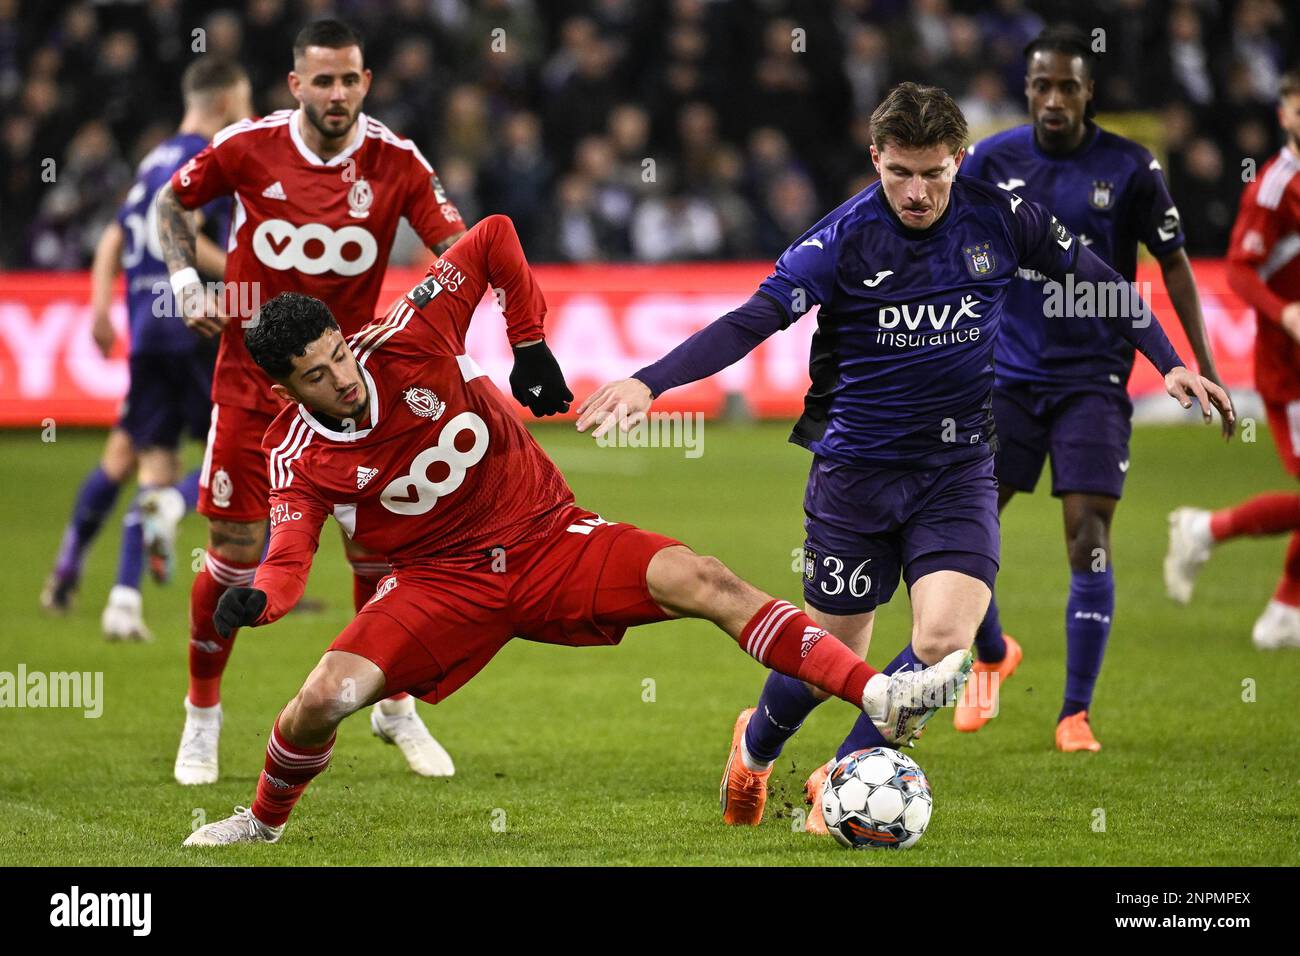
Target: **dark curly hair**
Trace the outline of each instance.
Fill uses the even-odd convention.
[[[288,378],[293,371],[292,358],[305,354],[306,347],[331,328],[338,329],[338,324],[324,302],[311,296],[293,292],[283,292],[268,300],[254,316],[245,333],[244,342],[253,360],[271,377],[280,380]]]

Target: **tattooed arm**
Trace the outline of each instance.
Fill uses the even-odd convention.
[[[188,327],[209,339],[221,332],[226,320],[211,307],[198,281],[196,242],[197,233],[196,214],[183,206],[168,183],[157,193],[156,204],[159,241],[164,260],[173,278],[173,290],[183,319]],[[190,269],[192,280],[177,289],[176,277]]]

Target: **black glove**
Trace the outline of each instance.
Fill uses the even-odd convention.
[[[509,379],[513,396],[523,405],[529,408],[535,416],[542,417],[568,411],[574,396],[565,383],[562,371],[545,342],[541,341],[531,345],[513,348],[515,362]]]
[[[235,629],[244,626],[254,626],[265,610],[267,603],[266,593],[260,589],[245,587],[230,587],[222,595],[213,616],[214,627],[222,638],[228,638]]]

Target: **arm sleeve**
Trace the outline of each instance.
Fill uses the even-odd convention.
[[[1135,233],[1154,257],[1161,258],[1185,245],[1185,236],[1182,229],[1180,214],[1170,194],[1159,164],[1150,154],[1144,153],[1145,167],[1135,177],[1132,211]]]
[[[787,327],[789,320],[779,304],[760,290],[738,308],[726,314],[691,336],[658,361],[637,371],[633,377],[646,384],[655,398],[671,388],[709,377],[742,358],[773,333]]]
[[[1287,301],[1272,290],[1261,274],[1282,232],[1281,209],[1261,206],[1258,201],[1258,184],[1254,183],[1243,193],[1230,241],[1227,259],[1227,280],[1232,291],[1253,308],[1262,317],[1277,324]]]
[[[1031,268],[1068,287],[1067,278],[1073,275],[1073,283],[1114,283],[1127,288],[1133,288],[1119,273],[1080,243],[1059,220],[1041,205],[1022,200],[1013,204],[1011,220],[1019,251],[1021,265]],[[1162,376],[1183,363],[1157,321],[1138,322],[1127,316],[1109,317],[1122,336],[1146,357]],[[1149,307],[1134,293],[1130,300],[1136,315],[1154,317]],[[1008,194],[1012,200],[1020,199],[1014,194]]]
[[[835,252],[839,229],[838,220],[803,235],[781,255],[773,271],[749,300],[691,336],[658,361],[634,373],[634,377],[646,384],[656,397],[671,388],[709,377],[741,359],[769,336],[787,327],[814,307],[826,303],[833,292]]]
[[[230,157],[225,154],[233,150],[228,141],[221,148],[211,143],[180,167],[172,176],[170,183],[173,192],[183,207],[193,210],[219,197],[234,194],[235,188],[226,170]]]
[[[320,530],[326,517],[325,509],[319,501],[295,488],[272,489],[270,497],[270,541],[267,555],[257,570],[253,586],[267,594],[267,606],[257,624],[268,624],[277,620],[295,606],[302,595],[318,543]]]
[[[411,159],[411,181],[403,214],[427,247],[433,248],[448,238],[464,230],[465,224],[456,206],[448,197],[436,172],[417,151]]]

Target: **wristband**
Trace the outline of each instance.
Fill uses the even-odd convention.
[[[171,274],[170,279],[171,288],[175,297],[180,300],[184,289],[192,285],[201,285],[201,281],[196,269],[192,267],[187,267]]]

